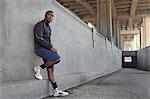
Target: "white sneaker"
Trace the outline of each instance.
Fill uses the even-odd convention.
[[[43,69],[38,65],[39,66],[35,66],[34,69],[35,75],[34,73],[35,77],[36,78],[39,80],[42,80],[43,78],[41,73],[41,69]]]
[[[57,87],[54,91],[53,97],[54,95],[55,97],[62,96],[68,96],[70,94],[67,92],[65,92],[61,90],[58,88]]]

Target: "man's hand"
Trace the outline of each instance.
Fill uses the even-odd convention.
[[[57,49],[52,47],[50,50],[54,52],[57,52]]]

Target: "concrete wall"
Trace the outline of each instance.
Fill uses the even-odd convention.
[[[33,32],[33,28],[36,23],[44,18],[45,11],[51,9],[54,11],[54,21],[50,24],[52,28],[52,42],[55,47],[58,48],[60,56],[62,57],[60,65],[56,65],[55,70],[56,80],[63,89],[71,87],[101,76],[108,74],[121,69],[121,51],[106,39],[100,35],[94,30],[94,48],[93,46],[91,29],[77,17],[53,0],[19,0],[1,0],[2,4],[2,16],[0,13],[0,19],[2,20],[0,26],[0,41],[1,39],[0,46],[0,59],[1,63],[0,65],[2,69],[2,79],[1,77],[2,82],[1,87],[3,91],[2,94],[3,94],[2,99],[33,99],[46,96],[50,93],[52,88],[48,84],[46,73],[45,69],[43,72],[45,79],[40,81],[34,79],[32,70],[35,65],[42,63],[42,59],[34,54]]]
[[[0,37],[2,37],[2,26],[1,28],[2,20],[2,14],[0,14]],[[1,47],[2,43],[2,39],[0,39],[0,56],[2,56],[2,50],[1,52],[2,45]],[[1,58],[0,61],[0,82],[1,80],[1,64],[2,66],[1,62]],[[2,0],[0,0],[0,9],[2,9]]]
[[[141,50],[137,51],[137,61],[138,63],[137,62],[138,66],[137,68],[148,71],[150,71],[150,46],[148,47],[147,47]]]
[[[1,13],[0,15],[0,38],[2,36],[2,26],[1,28],[2,21],[2,10],[0,13]],[[1,90],[2,92],[1,87],[1,73],[2,69],[1,71],[2,62],[0,57],[0,96],[1,98]],[[0,39],[0,56],[2,55],[1,46],[2,41],[1,38]],[[2,9],[2,0],[0,0],[0,9]]]

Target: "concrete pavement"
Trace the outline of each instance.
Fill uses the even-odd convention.
[[[56,97],[56,99],[93,99],[150,99],[150,72],[142,71],[135,69],[124,69],[120,71],[112,74],[105,77],[99,78],[82,85],[74,88],[70,89],[69,90],[71,94],[70,96],[64,97]],[[45,97],[47,98],[42,98],[45,99],[55,99],[55,97]]]

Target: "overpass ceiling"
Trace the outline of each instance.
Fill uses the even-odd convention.
[[[126,26],[126,27],[128,26],[132,27],[133,26],[140,26],[140,25],[142,21],[142,17],[146,15],[150,15],[150,0],[112,0],[112,8],[113,18],[115,19],[119,19],[120,24]],[[76,15],[80,18],[85,22],[90,22],[96,25],[96,15],[97,5],[96,1],[98,0],[55,0],[57,1],[62,5],[73,12]]]

